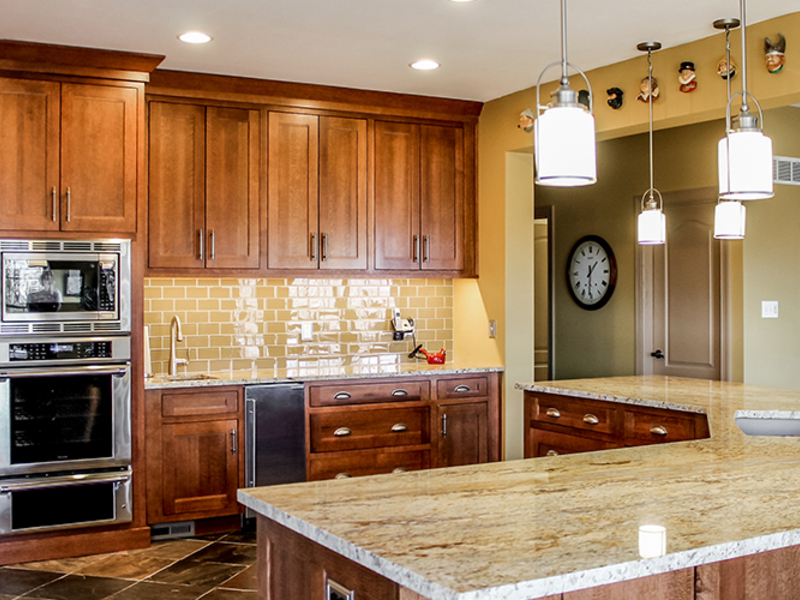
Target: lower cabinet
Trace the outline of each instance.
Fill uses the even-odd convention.
[[[482,401],[464,403],[439,405],[437,409],[439,427],[437,461],[437,467],[445,467],[484,463],[489,461],[488,408],[488,402]]]
[[[154,390],[146,392],[147,509],[148,524],[237,515],[240,509],[236,497],[237,488],[244,486],[243,393],[240,387],[225,387],[209,391],[186,388],[178,390]]]

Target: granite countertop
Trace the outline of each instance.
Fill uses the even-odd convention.
[[[318,381],[348,379],[383,378],[389,377],[446,375],[488,372],[502,372],[504,367],[478,366],[456,361],[438,365],[430,365],[423,361],[415,363],[405,363],[369,364],[354,366],[306,366],[302,367],[264,370],[228,371],[211,372],[200,374],[212,379],[192,379],[189,373],[187,378],[169,379],[162,376],[145,379],[145,389],[155,389],[216,386],[227,385],[249,385],[274,383]]]
[[[521,385],[517,388],[708,413],[711,439],[435,470],[241,490],[239,500],[260,513],[432,600],[528,600],[800,544],[800,513],[797,509],[797,491],[800,487],[800,439],[744,436],[733,421],[737,410],[792,410],[800,406],[800,391],[708,381],[650,376],[566,381]],[[642,560],[638,552],[638,528],[642,525],[666,526],[667,555]]]

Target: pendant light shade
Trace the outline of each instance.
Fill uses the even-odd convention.
[[[561,187],[570,187],[590,185],[596,183],[596,142],[594,117],[592,113],[593,98],[589,81],[581,70],[567,62],[566,0],[561,0],[562,60],[547,66],[540,74],[536,89],[537,115],[535,126],[534,152],[536,171],[535,181],[538,185]],[[552,93],[549,105],[543,107],[540,102],[540,87],[543,75],[553,66],[560,66],[562,70],[559,89]],[[585,81],[589,92],[589,108],[578,102],[578,93],[569,87],[568,66],[578,71]]]
[[[731,240],[744,239],[745,235],[745,207],[740,201],[720,201],[715,208],[714,225],[714,237],[717,239],[726,239]]]
[[[719,196],[726,200],[755,200],[773,197],[773,163],[772,140],[759,130],[744,130],[742,131],[732,131],[718,142]]]

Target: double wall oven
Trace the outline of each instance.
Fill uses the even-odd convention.
[[[2,267],[2,299],[0,303],[0,534],[24,533],[65,528],[110,525],[132,520],[131,415],[130,242],[126,240],[72,241],[0,240],[0,263]]]

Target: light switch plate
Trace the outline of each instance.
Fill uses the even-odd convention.
[[[301,341],[313,341],[313,323],[309,322],[301,322]]]
[[[762,318],[778,318],[779,314],[779,305],[778,301],[762,301]]]

